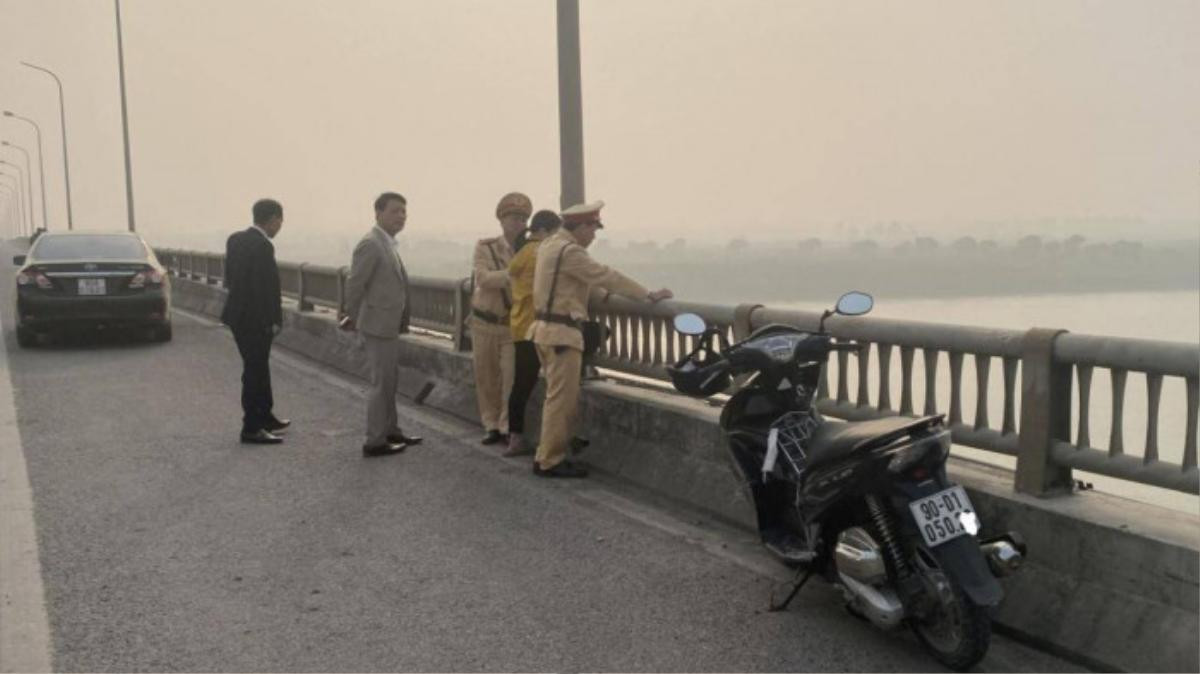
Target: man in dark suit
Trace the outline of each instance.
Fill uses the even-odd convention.
[[[223,324],[230,326],[243,361],[242,392],[241,400],[244,414],[240,438],[243,443],[274,444],[282,442],[278,434],[289,426],[291,422],[274,417],[269,365],[269,356],[273,339],[282,328],[282,315],[280,282],[272,240],[282,227],[283,215],[281,203],[271,199],[261,199],[252,206],[253,225],[248,229],[234,233],[227,240],[224,277],[228,295],[221,318]]]

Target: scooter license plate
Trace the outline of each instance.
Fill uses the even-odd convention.
[[[933,547],[963,535],[978,533],[979,525],[977,515],[964,489],[960,486],[954,486],[930,496],[912,501],[909,506],[918,527],[927,545]]]

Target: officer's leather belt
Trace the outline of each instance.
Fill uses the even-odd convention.
[[[540,311],[535,311],[535,319],[551,323],[555,323],[565,325],[579,330],[583,330],[580,322],[568,315],[556,314]]]
[[[473,307],[472,309],[472,313],[475,317],[492,324],[499,325],[509,325],[509,315],[499,316],[493,313]]]

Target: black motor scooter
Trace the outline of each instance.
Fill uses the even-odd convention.
[[[991,632],[989,609],[998,605],[1004,595],[996,577],[1013,572],[1023,560],[1025,545],[1015,532],[981,542],[979,520],[965,490],[948,479],[944,468],[952,440],[941,415],[918,418],[894,417],[851,423],[825,421],[815,407],[822,366],[832,351],[858,352],[859,344],[835,341],[823,328],[830,315],[858,316],[869,312],[874,302],[868,294],[854,292],[841,296],[834,310],[825,311],[815,334],[784,325],[764,325],[740,343],[728,344],[723,331],[710,327],[695,313],[675,317],[677,331],[698,337],[696,349],[667,370],[677,390],[701,398],[727,391],[737,375],[748,377],[725,404],[720,420],[737,473],[752,494],[763,544],[787,564],[798,567],[797,579],[788,598],[772,608],[784,609],[811,575],[819,575],[842,589],[848,611],[886,630],[909,625],[923,646],[944,665],[965,671],[985,655]]]

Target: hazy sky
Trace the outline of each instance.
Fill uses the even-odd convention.
[[[992,221],[986,234],[1025,233],[1039,222],[1101,218],[1143,218],[1147,237],[1200,229],[1200,1],[1045,0],[876,2],[753,0],[581,0],[581,17],[587,197],[606,199],[606,234],[617,240],[639,238],[713,240],[802,236],[837,223],[916,222],[923,234],[981,233],[960,223]],[[513,188],[528,192],[538,208],[559,206],[555,3],[550,0],[123,0],[122,8],[138,227],[156,244],[218,246],[229,229],[246,224],[253,199],[272,195],[286,205],[285,239],[322,238],[339,229],[354,237],[372,222],[371,201],[380,190],[399,190],[410,199],[410,237],[465,240],[495,231],[494,202]],[[26,59],[55,69],[64,80],[76,225],[82,228],[123,228],[126,222],[113,4],[112,0],[0,0],[0,105],[41,122],[51,229],[65,223],[57,95],[50,77],[16,64]],[[36,151],[31,129],[10,119],[0,119],[0,136]]]

